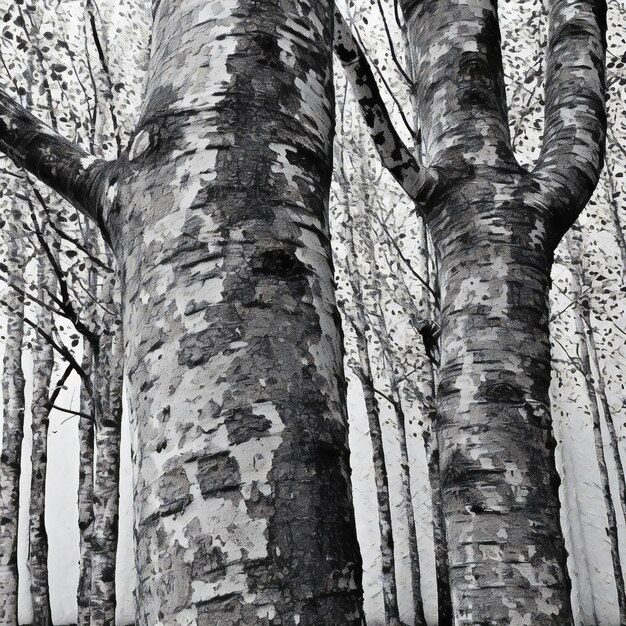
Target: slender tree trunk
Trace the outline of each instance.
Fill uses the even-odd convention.
[[[392,402],[396,415],[400,453],[401,477],[401,494],[407,519],[409,554],[411,566],[411,575],[414,622],[415,626],[425,626],[426,622],[424,614],[421,586],[422,579],[413,503],[413,496],[411,486],[410,461],[408,451],[406,432],[406,419],[402,404],[398,382],[392,370],[390,380],[390,387]]]
[[[31,487],[29,521],[29,563],[31,579],[31,593],[34,623],[40,626],[47,626],[52,624],[48,575],[48,539],[45,521],[45,507],[47,460],[47,445],[50,409],[48,402],[54,364],[54,351],[49,341],[37,334],[33,343],[33,393],[31,413],[32,417]],[[38,297],[43,303],[48,301],[47,289],[54,289],[56,285],[51,285],[51,272],[42,258],[38,267]],[[49,334],[53,323],[51,312],[43,306],[37,322],[40,328]]]
[[[600,372],[596,353],[588,299],[583,296],[584,276],[580,251],[580,233],[574,228],[568,237],[568,245],[572,262],[572,275],[573,289],[572,296],[575,302],[575,316],[576,330],[579,337],[578,348],[579,357],[589,399],[589,405],[594,437],[596,455],[605,505],[607,520],[606,532],[610,545],[611,557],[618,601],[620,624],[626,623],[626,592],[620,556],[617,521],[610,485],[609,474],[605,456],[601,422],[601,411],[604,416],[610,440],[610,447],[615,460],[621,501],[624,508],[624,474],[611,412],[608,403],[601,378],[597,378]]]
[[[372,449],[374,468],[374,476],[378,508],[378,518],[381,547],[383,590],[383,596],[386,625],[391,626],[397,626],[401,625],[398,605],[395,564],[393,527],[392,522],[387,469],[385,457],[379,404],[374,392],[374,382],[370,362],[370,358],[363,324],[360,319],[352,324],[357,338],[358,362],[354,365],[355,373],[361,384],[365,403]]]
[[[91,553],[92,571],[90,623],[94,626],[114,626],[116,606],[115,581],[119,510],[119,480],[123,375],[123,335],[121,327],[116,327],[115,321],[101,333],[99,349],[94,368],[95,432],[96,461],[95,465],[93,509],[94,513],[94,527],[91,539]],[[117,310],[113,295],[113,277],[105,281],[101,299],[109,310]]]
[[[94,411],[92,394],[85,384],[81,382],[80,399],[80,414],[92,416],[90,419],[80,416],[78,425],[79,447],[78,515],[79,533],[79,578],[77,594],[78,613],[77,626],[90,626],[90,606],[92,571],[92,540],[94,517],[93,506],[94,464]],[[93,347],[87,339],[83,338],[83,352],[82,365],[83,371],[91,378],[93,386],[93,373],[94,353]]]
[[[423,435],[431,495],[431,513],[432,517],[438,608],[438,626],[452,626],[452,608],[448,556],[448,545],[441,487],[438,439],[436,435],[437,427],[437,410],[432,404],[422,406],[422,411],[426,425],[423,431]],[[437,296],[433,298],[431,292],[423,289],[423,311],[425,319],[431,323],[431,334],[428,340],[431,345],[426,348],[427,357],[424,361],[425,382],[428,387],[430,397],[435,399],[437,370],[432,352],[439,353],[438,339],[432,335],[439,324],[440,318],[439,301],[439,278],[436,269],[431,271],[431,265],[436,268],[436,258],[430,249],[426,222],[422,221],[420,232],[420,255],[424,265],[418,270]]]
[[[17,626],[18,565],[17,560],[17,537],[19,513],[19,490],[25,402],[24,398],[25,382],[22,366],[22,347],[24,331],[24,298],[14,289],[9,289],[4,300],[8,309],[2,383],[3,403],[3,427],[2,450],[0,458],[0,540],[0,625],[5,626]],[[11,281],[18,289],[23,290],[24,282],[23,278],[24,264],[19,229],[14,225],[8,227],[6,242],[8,263]]]

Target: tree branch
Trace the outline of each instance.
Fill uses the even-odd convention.
[[[85,152],[75,144],[59,135],[17,103],[4,91],[0,89],[0,150],[12,159],[17,166],[24,168],[65,198],[84,214],[104,228],[102,217],[109,180],[117,163],[99,160]]]
[[[559,239],[574,222],[590,197],[598,181],[604,158],[606,125],[605,94],[606,6],[605,0],[548,0],[549,20],[546,79],[545,131],[542,149],[533,176],[544,184],[551,204],[556,210],[554,217],[556,234]]]
[[[426,201],[436,186],[437,178],[433,170],[421,166],[405,145],[392,124],[388,111],[381,97],[373,74],[361,46],[354,37],[338,7],[335,11],[335,33],[334,50],[343,66],[363,114],[364,119],[383,164],[413,201],[420,204]]]

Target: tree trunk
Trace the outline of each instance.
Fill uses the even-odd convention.
[[[17,538],[19,511],[19,486],[21,470],[21,455],[23,435],[25,399],[24,400],[25,382],[22,366],[22,346],[24,331],[24,299],[15,289],[9,289],[4,300],[8,310],[2,381],[3,413],[3,427],[2,450],[0,461],[0,541],[0,625],[5,626],[17,626],[18,567],[17,562]],[[23,290],[23,251],[18,226],[8,226],[6,241],[8,263],[11,281],[18,289]]]
[[[507,184],[495,184],[493,175],[488,185],[481,180],[467,183],[451,194],[431,222],[441,261],[442,306],[442,354],[438,391],[438,434],[443,501],[450,551],[450,579],[456,624],[474,623],[488,616],[491,624],[512,624],[531,614],[535,625],[572,623],[566,557],[559,519],[558,477],[553,453],[556,443],[552,435],[548,391],[550,380],[550,350],[548,336],[548,294],[551,254],[545,235],[545,217]],[[451,229],[453,211],[464,211],[468,219]]]
[[[31,579],[31,594],[33,610],[33,621],[39,626],[48,626],[52,624],[48,575],[48,539],[45,522],[45,505],[47,462],[47,444],[50,408],[48,402],[54,363],[54,350],[49,341],[37,334],[33,343],[33,393],[31,409],[32,423],[31,484],[29,520],[29,564]],[[38,299],[44,303],[48,301],[47,289],[53,290],[56,286],[50,278],[51,272],[42,258],[38,267]],[[53,321],[51,312],[43,307],[37,323],[45,332],[50,333]]]
[[[374,392],[374,382],[371,369],[369,352],[362,318],[352,324],[356,337],[358,360],[354,366],[355,373],[361,384],[366,408],[371,443],[374,468],[374,477],[378,508],[378,518],[380,537],[383,597],[386,625],[391,626],[400,626],[395,567],[394,541],[387,470],[385,457],[379,404]],[[362,312],[358,311],[357,316],[363,318]],[[362,297],[359,290],[357,297]]]
[[[584,296],[582,292],[585,285],[580,246],[580,232],[575,227],[568,237],[568,245],[572,262],[572,296],[575,303],[575,322],[578,335],[578,352],[580,359],[580,369],[584,377],[589,400],[596,454],[607,519],[606,533],[610,546],[612,563],[617,595],[620,624],[626,623],[626,593],[620,555],[616,512],[611,492],[609,474],[605,456],[601,422],[601,414],[603,414],[609,435],[611,449],[615,463],[621,504],[624,512],[624,473],[611,411],[606,397],[596,352],[588,298]]]
[[[351,503],[341,334],[334,300],[327,219],[333,125],[330,4],[326,1],[290,0],[259,9],[257,1],[243,0],[215,3],[163,0],[156,5],[152,55],[144,113],[119,182],[119,196],[106,218],[123,275],[127,366],[136,469],[135,502],[138,624],[174,623],[267,625],[274,623],[350,626],[362,624],[360,564]]]
[[[80,417],[78,426],[79,448],[78,509],[79,539],[79,578],[77,594],[78,615],[77,620],[78,626],[90,626],[90,606],[92,571],[92,548],[91,543],[93,531],[94,515],[93,508],[94,454],[94,411],[92,393],[85,384],[81,382],[80,399],[80,413],[92,418]],[[92,345],[87,339],[83,337],[83,349],[82,368],[86,375],[93,381],[94,350]],[[94,286],[90,280],[90,287]]]
[[[604,152],[604,67],[606,8],[604,2],[546,0],[550,19],[546,69],[546,128],[538,163],[531,174],[517,164],[511,147],[500,46],[497,6],[481,0],[427,0],[418,3],[401,0],[411,49],[416,105],[423,141],[423,158],[439,181],[432,192],[420,198],[439,261],[442,306],[441,357],[437,387],[437,428],[443,506],[446,519],[454,624],[510,625],[532,617],[533,626],[572,623],[565,547],[559,520],[559,495],[549,403],[550,357],[548,330],[548,293],[553,250],[581,211],[597,183]]]
[[[401,479],[401,494],[407,519],[409,552],[411,567],[411,576],[414,622],[414,626],[425,626],[426,622],[424,614],[423,603],[421,591],[421,570],[415,520],[411,483],[410,462],[407,443],[406,430],[406,421],[401,399],[399,385],[392,368],[390,375],[390,387],[392,402],[396,416],[400,453]]]
[[[115,588],[115,575],[118,533],[119,505],[119,482],[123,371],[123,336],[121,327],[116,327],[115,320],[101,332],[98,353],[94,363],[95,435],[96,456],[93,500],[94,526],[91,541],[91,563],[92,569],[90,615],[91,626],[115,626],[116,597]],[[109,310],[115,311],[117,307],[113,295],[113,277],[106,277],[101,294],[101,300]]]

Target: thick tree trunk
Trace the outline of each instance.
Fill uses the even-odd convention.
[[[550,16],[546,78],[546,131],[537,166],[531,174],[519,167],[511,149],[501,56],[496,3],[480,0],[401,0],[409,38],[424,161],[439,173],[439,184],[425,200],[424,211],[439,258],[442,314],[441,357],[437,387],[437,428],[443,505],[446,518],[454,624],[515,624],[532,617],[533,626],[572,623],[565,549],[559,521],[558,484],[549,404],[550,356],[548,333],[548,290],[553,249],[577,217],[597,183],[604,150],[604,60],[605,4],[580,0],[546,0]]]
[[[29,520],[29,564],[31,579],[31,593],[34,623],[40,626],[48,626],[52,623],[48,574],[48,540],[45,522],[45,505],[47,462],[47,443],[50,408],[48,402],[54,364],[54,351],[52,345],[44,338],[37,334],[33,343],[33,393],[31,409],[32,423],[31,484]],[[53,290],[57,285],[51,285],[51,270],[41,258],[38,269],[38,298],[45,303],[49,298],[47,290]],[[53,323],[51,312],[42,307],[37,325],[49,334]]]
[[[490,624],[514,624],[531,614],[534,626],[572,623],[565,551],[559,520],[558,476],[554,463],[554,446],[549,405],[550,351],[548,336],[548,296],[551,250],[546,239],[545,216],[520,195],[517,185],[486,183],[491,177],[462,185],[449,195],[432,218],[433,238],[440,253],[442,294],[442,354],[438,390],[438,433],[443,502],[450,550],[450,576],[455,624],[475,623],[488,617]],[[462,225],[450,216],[465,214]]]
[[[22,346],[24,331],[24,298],[14,289],[9,289],[4,300],[8,306],[6,337],[3,366],[2,388],[3,400],[3,427],[2,450],[0,458],[0,622],[1,626],[17,626],[17,600],[18,586],[17,539],[19,508],[19,488],[25,400],[24,396],[25,382],[22,366]],[[11,269],[11,281],[18,289],[23,290],[23,258],[22,245],[17,227],[11,225],[7,230],[6,244],[8,264]]]
[[[234,623],[269,626],[271,622],[352,626],[363,624],[361,570],[351,497],[341,333],[335,302],[327,217],[334,119],[332,101],[332,2],[325,0],[288,0],[259,9],[257,0],[228,0],[224,2],[155,0],[152,54],[142,118],[128,154],[112,165],[99,161],[57,135],[0,91],[0,148],[99,223],[114,249],[123,275],[125,350],[134,441],[138,624]]]
[[[138,623],[152,625],[176,623],[269,625],[278,622],[306,625],[362,625],[360,564],[351,503],[340,327],[333,294],[327,215],[333,124],[331,54],[332,21],[329,1],[290,0],[260,8],[255,0],[218,2],[162,0],[156,4],[152,57],[144,111],[109,219],[111,237],[124,275],[124,325],[136,472],[135,499]]]

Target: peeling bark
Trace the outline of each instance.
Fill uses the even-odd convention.
[[[130,406],[135,440],[135,511],[138,581],[137,623],[153,626],[171,623],[268,625],[273,622],[351,626],[363,624],[360,563],[351,502],[341,335],[334,298],[327,217],[334,118],[332,103],[332,5],[326,1],[286,0],[259,10],[256,0],[209,3],[199,0],[154,2],[153,47],[143,113],[129,152],[114,166],[88,158],[5,97],[0,97],[0,148],[98,221],[111,241],[122,271]]]
[[[0,547],[0,625],[5,626],[17,626],[17,603],[18,581],[17,554],[17,535],[19,512],[19,484],[21,469],[21,455],[23,435],[25,401],[24,397],[25,381],[22,366],[22,348],[24,332],[24,300],[17,290],[11,288],[5,298],[8,310],[2,384],[3,410],[3,427],[2,450],[0,458]],[[24,287],[23,268],[24,262],[18,228],[14,225],[7,225],[7,258],[12,269],[12,281],[21,291]]]
[[[50,408],[48,400],[54,365],[54,348],[38,333],[33,341],[33,393],[31,409],[32,420],[31,485],[29,517],[29,564],[31,579],[31,593],[34,623],[40,626],[52,625],[48,576],[48,539],[45,522],[45,502],[47,466],[47,444]],[[38,267],[38,296],[41,302],[46,302],[48,298],[47,289],[55,290],[56,285],[52,284],[49,271],[42,261]],[[52,313],[43,306],[37,324],[49,334],[53,324]]]
[[[259,11],[256,2],[242,0],[216,4],[189,0],[177,3],[162,0],[156,9],[152,56],[143,115],[120,180],[118,200],[109,214],[113,243],[124,273],[126,350],[136,461],[135,513],[138,580],[138,620],[139,624],[212,623],[268,626],[275,622],[351,626],[362,624],[360,564],[351,503],[340,328],[333,295],[327,213],[333,127],[330,5],[326,2],[286,1]]]

